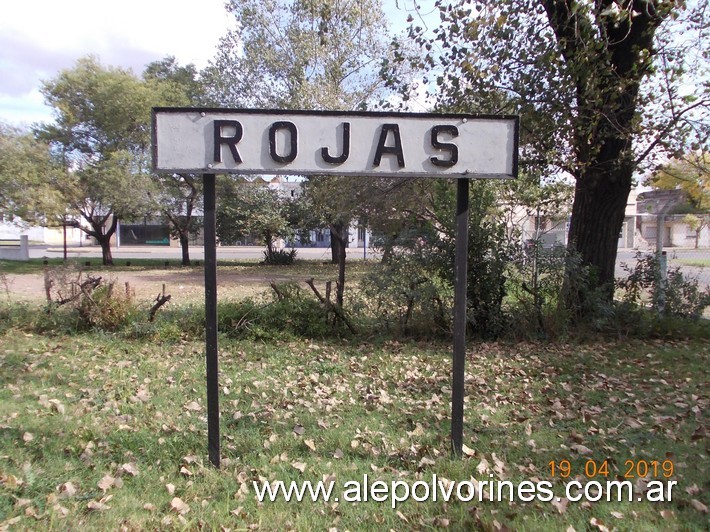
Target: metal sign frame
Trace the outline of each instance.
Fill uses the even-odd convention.
[[[286,175],[347,175],[351,176],[456,178],[457,183],[451,426],[452,453],[457,456],[462,455],[465,386],[469,182],[471,178],[516,179],[518,171],[519,117],[507,115],[353,112],[194,108],[159,108],[152,110],[153,168],[155,172],[203,174],[204,189],[205,319],[208,443],[209,460],[216,467],[220,467],[216,245],[216,173]],[[355,133],[369,138],[358,156],[350,161]],[[300,141],[305,141],[306,147],[299,152]],[[327,138],[317,132],[330,130]]]

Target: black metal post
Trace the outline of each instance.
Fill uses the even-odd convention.
[[[63,221],[63,261],[66,262],[67,260],[67,223],[66,216],[64,216]]]
[[[215,468],[220,468],[219,392],[218,379],[217,303],[216,246],[216,209],[215,174],[203,174],[204,192],[204,256],[205,286],[205,324],[207,400],[208,444],[209,459]]]
[[[467,298],[468,225],[469,197],[469,182],[467,178],[458,178],[457,183],[456,222],[456,240],[454,294],[454,316],[452,382],[452,400],[451,429],[452,451],[455,456],[461,456],[463,443],[464,393],[464,377],[466,350]]]

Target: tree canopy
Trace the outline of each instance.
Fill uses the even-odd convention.
[[[57,76],[43,84],[42,92],[48,105],[54,108],[55,123],[39,126],[36,131],[38,138],[47,141],[64,164],[62,175],[57,179],[55,186],[70,212],[81,217],[87,224],[81,228],[101,244],[104,264],[112,264],[110,240],[115,232],[119,218],[145,215],[151,211],[148,193],[151,182],[148,156],[150,144],[150,108],[160,100],[156,96],[156,87],[137,78],[132,72],[123,69],[103,66],[96,57],[81,58],[73,68],[61,71]]]
[[[18,216],[27,222],[38,221],[51,224],[53,214],[63,211],[64,206],[56,190],[52,185],[61,171],[47,144],[36,139],[30,131],[0,123],[0,211],[7,216]]]
[[[662,166],[651,176],[649,183],[657,188],[669,190],[680,189],[685,193],[690,206],[695,212],[704,213],[710,212],[710,168],[708,164],[710,160],[710,155],[693,153],[683,158],[673,160]]]
[[[580,255],[583,264],[594,267],[593,287],[605,287],[607,297],[611,297],[617,241],[634,175],[641,166],[690,145],[707,143],[708,124],[697,118],[708,108],[707,43],[701,38],[707,25],[705,10],[663,0],[590,1],[586,0],[463,0],[450,2],[436,1],[441,23],[431,35],[415,23],[409,33],[421,44],[424,54],[411,60],[423,71],[423,85],[430,87],[438,107],[450,110],[519,113],[522,125],[521,170],[544,176],[569,175],[576,183],[570,230],[570,250]],[[694,91],[683,90],[684,84],[694,87]]]
[[[205,72],[211,99],[221,105],[263,108],[352,110],[366,107],[385,85],[379,74],[380,62],[387,56],[388,44],[385,20],[378,0],[230,0],[226,9],[234,16],[237,26],[220,39],[217,55]]]
[[[190,174],[158,174],[154,179],[156,190],[151,195],[154,209],[162,220],[170,227],[171,236],[178,239],[181,247],[183,266],[190,266],[189,242],[190,237],[196,235],[202,225],[202,218],[198,215],[203,203],[201,176]],[[145,82],[155,87],[156,96],[160,98],[160,105],[181,106],[196,106],[205,104],[206,100],[204,85],[198,72],[193,64],[181,66],[173,56],[168,57],[148,64],[142,74]]]

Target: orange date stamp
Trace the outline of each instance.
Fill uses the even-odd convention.
[[[671,459],[660,460],[629,459],[619,466],[617,470],[613,472],[611,461],[607,459],[602,461],[589,459],[581,466],[575,467],[570,460],[564,459],[557,461],[553,460],[548,463],[551,477],[564,479],[578,475],[582,475],[589,479],[600,477],[609,477],[617,474],[625,479],[642,478],[672,478],[676,467]]]

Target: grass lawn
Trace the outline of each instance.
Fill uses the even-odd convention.
[[[107,335],[41,336],[12,331],[0,337],[0,529],[180,529],[349,530],[475,529],[564,530],[702,530],[708,527],[707,460],[708,357],[710,346],[700,342],[630,342],[582,345],[470,344],[466,383],[465,457],[452,460],[449,453],[449,344],[394,342],[363,344],[299,341],[272,344],[223,340],[220,345],[222,469],[216,470],[207,465],[205,389],[203,346],[199,341],[165,344],[120,340]],[[562,496],[565,480],[623,480],[626,473],[635,488],[634,502],[488,501],[405,501],[392,508],[392,502],[304,501],[257,502],[253,481],[333,480],[333,496],[345,499],[349,481],[428,482],[436,475],[442,485],[471,480],[549,481],[556,496]],[[649,480],[676,481],[671,502],[637,502],[645,489],[640,472]],[[560,479],[560,467],[571,476]],[[558,468],[553,478],[550,461]]]
[[[710,259],[696,258],[694,259],[678,259],[673,261],[674,265],[676,263],[683,265],[701,268],[710,267]]]
[[[150,259],[114,259],[114,266],[102,266],[100,258],[82,259],[71,258],[67,260],[66,265],[94,271],[116,272],[131,271],[160,270],[170,269],[175,270],[202,270],[205,262],[201,260],[192,260],[193,266],[187,267],[181,267],[180,260]],[[297,259],[293,265],[287,266],[264,266],[259,259],[241,259],[239,260],[218,260],[218,268],[244,270],[251,273],[269,271],[301,276],[305,274],[313,275],[322,272],[337,272],[337,265],[321,261]],[[27,261],[16,261],[0,259],[0,272],[11,274],[42,273],[47,266],[58,267],[65,264],[63,260],[59,258],[49,259],[31,259]],[[369,263],[361,261],[351,261],[347,266],[349,271],[356,272],[367,270]],[[90,262],[90,266],[86,266],[86,262]]]

